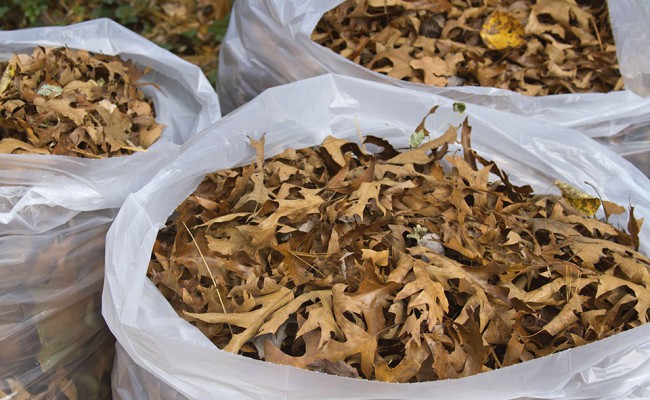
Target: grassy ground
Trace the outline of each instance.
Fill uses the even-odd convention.
[[[66,25],[103,17],[110,18],[147,38],[185,59],[201,67],[208,78],[214,84],[216,79],[219,45],[226,31],[232,0],[6,0],[0,3],[0,30],[9,30],[40,26]]]

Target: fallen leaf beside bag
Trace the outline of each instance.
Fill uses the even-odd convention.
[[[24,62],[37,46],[43,49],[64,47],[120,57],[122,61],[130,60],[139,68],[152,68],[139,82],[153,83],[141,88],[152,101],[157,121],[165,126],[159,139],[145,151],[114,158],[96,159],[38,154],[0,154],[0,276],[0,314],[5,316],[0,326],[3,348],[0,358],[0,393],[9,397],[56,396],[63,393],[69,398],[110,398],[110,373],[114,350],[114,340],[100,315],[100,299],[103,277],[105,235],[117,211],[128,194],[139,189],[168,162],[180,145],[206,126],[220,118],[217,96],[200,70],[107,18],[69,26],[0,32],[0,59],[5,62],[20,53]],[[105,99],[105,119],[97,114],[90,115],[75,107],[68,93],[53,79],[35,89],[32,98],[38,103],[12,121],[3,113],[3,127],[8,131],[33,133],[36,127],[46,136],[51,128],[69,132],[70,123],[85,122],[91,127],[90,118],[105,122],[123,116],[116,106],[107,102],[121,96]],[[96,80],[72,83],[82,92],[77,92],[76,102],[95,100],[95,88],[108,81],[100,76]],[[15,68],[21,75],[7,72],[3,94],[14,94],[16,85],[30,80],[28,64],[23,64],[25,71]],[[12,130],[11,125],[26,115],[42,121],[40,126],[23,125]],[[9,110],[17,111],[24,100],[13,98]],[[145,115],[149,105],[131,103]],[[108,59],[106,73],[119,70]],[[120,134],[120,123],[115,123],[109,134]],[[118,141],[111,143],[113,149],[129,143]],[[81,77],[71,69],[68,73],[71,77]],[[41,114],[30,113],[41,108]],[[29,94],[28,87],[21,94]]]
[[[399,147],[406,147],[414,128],[433,105],[441,106],[426,124],[430,132],[441,132],[457,115],[450,100],[417,92],[339,76],[324,76],[272,89],[226,118],[186,145],[171,165],[143,189],[129,198],[109,233],[103,313],[122,347],[135,364],[189,398],[228,396],[240,398],[319,398],[325,393],[331,398],[447,398],[452,391],[456,398],[591,398],[619,398],[624,395],[648,393],[647,368],[650,346],[645,337],[649,326],[643,326],[588,345],[510,367],[456,380],[400,385],[346,379],[248,359],[218,350],[198,329],[181,320],[145,275],[158,230],[179,203],[193,191],[206,173],[248,163],[254,156],[245,134],[258,139],[265,133],[266,156],[275,155],[288,148],[297,149],[316,145],[329,135],[356,141],[358,133],[380,137]],[[472,145],[482,157],[493,160],[508,174],[513,184],[530,183],[537,192],[547,192],[555,179],[573,182],[591,181],[606,200],[636,204],[635,215],[645,215],[650,207],[645,198],[650,182],[626,161],[574,131],[541,123],[477,106],[467,105],[466,113],[473,128]],[[641,236],[641,250],[647,252],[648,226],[643,226]],[[121,387],[115,391],[125,398],[129,398],[129,388]],[[581,166],[572,165],[572,159],[581,159]],[[162,387],[144,382],[143,387]],[[116,369],[116,376],[125,375]]]

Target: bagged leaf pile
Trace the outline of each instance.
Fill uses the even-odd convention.
[[[252,143],[258,153],[255,163],[210,174],[179,208],[156,239],[148,275],[181,317],[195,324],[219,348],[263,360],[344,376],[392,382],[418,382],[470,376],[586,344],[644,324],[650,316],[650,259],[637,252],[640,223],[630,209],[629,233],[592,217],[601,202],[561,182],[566,198],[555,195],[532,195],[532,188],[514,186],[502,170],[470,149],[470,127],[465,119],[461,136],[464,154],[447,152],[457,139],[457,129],[451,126],[442,136],[429,140],[423,121],[411,139],[412,150],[400,152],[384,139],[369,135],[361,146],[347,140],[328,137],[319,148],[290,149],[264,161],[264,140]],[[607,214],[625,212],[624,208],[606,201]],[[379,149],[372,154],[365,147]]]
[[[160,138],[163,126],[156,122],[151,100],[145,97],[138,82],[148,71],[139,69],[130,61],[123,62],[119,57],[98,54],[65,48],[50,48],[36,47],[31,55],[16,54],[6,62],[0,62],[0,154],[47,154],[98,158],[131,154],[136,151],[143,151]]]
[[[217,96],[201,70],[112,21],[101,19],[75,25],[0,32],[1,91],[0,96],[0,147],[11,147],[10,151],[0,154],[0,328],[0,398],[27,399],[102,399],[111,397],[110,379],[115,340],[101,316],[101,296],[104,277],[105,241],[107,231],[128,194],[138,190],[169,162],[180,146],[204,127],[220,118]],[[146,71],[138,71],[136,65],[149,67],[145,83],[137,80]]]
[[[420,2],[393,0],[348,0],[324,15],[311,36],[316,42],[363,66],[397,79],[437,86],[458,85],[495,87],[535,96],[564,93],[607,92],[622,89],[623,81],[618,66],[614,41],[606,1],[577,2],[573,0],[448,1]]]
[[[650,9],[643,0],[623,1],[471,1],[409,1],[381,0],[359,1],[359,7],[352,8],[348,0],[278,0],[271,2],[235,2],[228,30],[220,51],[218,86],[222,108],[228,112],[244,104],[268,88],[328,73],[334,73],[442,96],[466,103],[479,105],[574,129],[605,144],[610,149],[627,158],[649,175],[650,127],[650,47],[644,45],[650,35]],[[480,36],[483,21],[496,10],[515,17],[524,27],[524,44],[502,50],[488,50]],[[340,15],[346,27],[325,40],[338,43],[342,54],[312,41],[312,35],[326,15],[340,5],[351,15]],[[359,31],[374,27],[380,29],[385,26],[381,37],[376,34],[377,45],[364,42]],[[375,60],[376,67],[384,73],[377,72],[345,57],[371,60],[380,53],[389,57]],[[474,71],[474,84],[483,80],[488,86],[455,86],[463,83],[458,77],[442,70],[448,69],[469,79]],[[582,93],[592,85],[606,91],[621,88],[615,69],[619,69],[626,89],[600,93]],[[446,82],[446,86],[436,86],[405,80],[412,75],[424,82],[425,70],[434,71],[426,75],[429,80]],[[344,42],[357,43],[360,54],[343,52]],[[533,13],[538,24],[531,27],[536,33],[528,35],[525,23]],[[527,94],[562,91],[566,94],[529,96],[514,90],[522,90]],[[414,53],[404,61],[400,57],[411,46]],[[500,33],[499,23],[485,33]],[[602,65],[608,70],[592,69],[594,65]],[[420,14],[430,15],[430,19],[417,19]],[[403,21],[397,28],[391,25],[393,21]],[[415,12],[428,8],[439,12]],[[612,66],[602,62],[618,59]],[[616,50],[609,35],[610,24]],[[385,73],[396,73],[399,79]],[[587,58],[577,55],[588,52]],[[411,61],[418,65],[414,71]]]
[[[53,399],[63,393],[71,400],[106,398],[110,391],[110,377],[115,341],[101,318],[101,292],[105,235],[114,214],[110,212],[83,213],[66,224],[37,235],[0,235],[0,269],[2,276],[0,291],[3,295],[0,310],[3,317],[0,327],[3,349],[0,353],[0,398],[40,398]]]
[[[650,180],[613,152],[575,131],[467,103],[464,113],[447,98],[349,77],[326,75],[269,89],[186,144],[150,183],[127,198],[107,235],[106,270],[102,312],[123,353],[114,369],[114,396],[121,399],[181,395],[187,398],[303,399],[308,398],[356,399],[445,400],[452,392],[455,399],[588,398],[617,399],[650,394],[650,326],[635,319],[642,306],[629,299],[643,284],[610,264],[610,257],[648,265],[634,249],[634,235],[617,232],[628,225],[630,215],[605,202],[613,229],[594,219],[583,219],[578,208],[606,219],[595,195],[619,204],[633,204],[636,217],[650,214]],[[464,377],[405,384],[344,377],[260,360],[223,350],[219,346],[255,357],[272,357],[320,371],[355,372],[365,379],[361,359],[372,366],[371,374],[407,379],[409,361],[428,353],[447,357],[451,369],[440,373],[460,374],[505,362],[506,347],[509,360],[525,362]],[[463,160],[463,128],[452,141],[449,125],[461,127],[466,116],[473,129],[471,139],[477,170]],[[609,318],[621,323],[618,334],[534,359],[527,358],[593,339]],[[345,361],[313,363],[309,358],[325,349],[336,350]],[[425,281],[444,290],[433,291],[439,315],[428,313],[433,300],[416,288]],[[647,255],[650,226],[638,223],[639,251]],[[558,182],[568,199],[544,193],[560,193],[553,181],[570,182],[595,196],[581,194]],[[441,106],[425,121],[429,135],[417,127],[434,103]],[[374,354],[370,332],[380,329],[384,326]],[[362,353],[352,354],[350,339],[364,345]],[[508,335],[499,320],[519,328]],[[590,247],[581,258],[567,251]],[[575,308],[576,296],[585,301],[583,312]],[[433,377],[433,358],[422,361]],[[423,196],[424,190],[437,191],[447,196]],[[485,314],[498,310],[504,312],[488,321]],[[501,178],[488,160],[509,175]],[[413,160],[395,158],[390,148]],[[429,331],[429,319],[443,318]],[[332,301],[336,295],[350,301],[343,304]],[[538,195],[528,195],[524,185],[530,185]],[[432,160],[441,156],[442,169]],[[201,316],[222,322],[203,322]],[[504,265],[515,265],[510,274]]]

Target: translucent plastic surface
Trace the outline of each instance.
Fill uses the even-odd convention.
[[[645,0],[609,1],[611,21],[616,41],[619,64],[628,90],[609,93],[576,94],[529,97],[511,91],[486,87],[436,87],[398,80],[365,68],[312,41],[311,34],[324,13],[341,4],[343,0],[277,0],[273,1],[241,1],[235,3],[228,31],[220,50],[218,87],[224,112],[229,112],[248,101],[267,88],[327,73],[335,73],[403,87],[526,116],[542,121],[576,129],[591,137],[602,138],[608,147],[622,155],[642,153],[642,162],[648,163],[650,158],[650,99],[646,97],[650,92],[650,29],[647,23],[650,18],[650,7]]]
[[[317,145],[328,135],[357,140],[359,132],[384,137],[396,146],[407,146],[408,138],[432,105],[441,105],[436,114],[427,120],[427,127],[434,133],[467,116],[472,127],[472,145],[481,155],[496,161],[515,183],[530,182],[537,192],[552,191],[554,178],[570,182],[590,182],[609,200],[636,205],[636,215],[650,215],[650,181],[631,164],[596,142],[571,129],[550,126],[535,120],[469,104],[463,117],[454,112],[451,100],[430,94],[347,77],[327,75],[271,89],[215,124],[184,146],[177,157],[146,186],[127,199],[107,236],[106,277],[103,298],[103,316],[131,361],[125,357],[115,367],[114,393],[125,399],[136,398],[139,391],[128,381],[120,378],[128,375],[141,377],[140,388],[159,384],[159,380],[186,397],[194,399],[224,398],[243,399],[455,399],[619,399],[647,394],[650,383],[650,325],[637,328],[592,344],[514,366],[457,380],[409,384],[393,384],[343,378],[254,360],[219,350],[196,328],[179,317],[167,301],[145,276],[157,233],[174,210],[198,185],[206,173],[250,162],[254,156],[246,135],[256,138],[266,135],[265,155],[269,157],[289,148],[300,148]],[[646,254],[650,248],[650,226],[645,224],[641,235],[642,249]],[[134,373],[139,366],[144,372]]]
[[[0,154],[0,398],[93,399],[111,398],[110,379],[115,343],[100,313],[104,268],[105,234],[127,195],[143,186],[164,166],[182,144],[203,128],[220,118],[218,99],[201,70],[110,20],[103,19],[70,26],[0,32],[0,59],[6,59],[16,52],[30,53],[35,46],[62,46],[118,56],[154,70],[142,79],[155,83],[161,90],[145,85],[146,94],[153,99],[158,122],[167,125],[160,140],[143,153],[107,159],[85,159],[57,156]]]
[[[114,22],[106,18],[70,26],[41,28],[11,31],[0,31],[0,59],[7,59],[16,52],[31,53],[35,46],[62,46],[113,55],[133,60],[142,67],[149,67],[154,70],[142,80],[155,83],[161,90],[148,85],[141,88],[153,99],[156,113],[156,120],[166,126],[160,139],[145,152],[129,156],[98,160],[56,156],[0,154],[0,235],[42,232],[63,223],[77,212],[119,207],[126,196],[146,183],[167,161],[180,145],[221,116],[217,96],[200,69]]]

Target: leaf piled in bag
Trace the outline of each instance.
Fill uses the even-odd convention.
[[[32,55],[16,54],[7,62],[0,63],[0,154],[47,154],[98,158],[125,155],[146,149],[161,136],[163,126],[155,122],[152,102],[144,96],[137,82],[147,71],[140,70],[130,61],[125,62],[116,57],[63,48],[47,48],[37,47]]]
[[[320,147],[286,151],[265,161],[262,142],[252,141],[258,155],[254,164],[210,174],[183,204],[157,236],[148,275],[181,316],[197,326],[219,348],[268,361],[340,375],[392,382],[413,382],[462,377],[507,366],[592,342],[648,322],[650,315],[650,260],[637,252],[639,223],[630,210],[629,234],[602,221],[588,217],[558,195],[533,195],[530,187],[513,187],[505,173],[470,149],[470,128],[465,120],[461,136],[465,155],[447,154],[447,147],[456,141],[458,129],[451,127],[442,136],[428,141],[413,140],[414,148],[400,153],[384,139],[368,136],[364,143],[380,150],[373,155],[355,143],[330,137]],[[606,202],[610,214],[624,211]],[[424,139],[429,135],[422,124],[417,130]]]
[[[427,2],[402,0],[348,0],[323,16],[312,36],[314,41],[361,65],[394,78],[437,86],[458,85],[497,87],[535,96],[564,93],[593,92],[608,92],[622,89],[623,83],[618,67],[614,41],[610,25],[606,1],[546,0],[506,0],[502,1],[482,0],[444,0]]]

